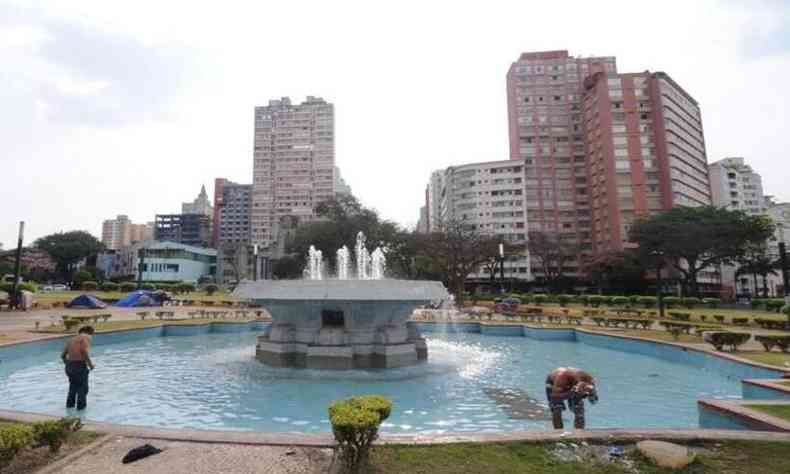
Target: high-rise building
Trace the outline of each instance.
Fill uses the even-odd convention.
[[[118,215],[115,219],[105,220],[102,225],[102,242],[108,250],[116,250],[129,245],[132,243],[153,239],[153,224],[135,224],[125,215]]]
[[[442,218],[441,213],[441,194],[444,186],[443,182],[444,176],[444,170],[439,170],[432,173],[428,184],[425,193],[427,220],[427,232],[434,232],[438,230]]]
[[[211,217],[213,216],[213,209],[210,201],[209,201],[205,186],[203,185],[198,196],[194,201],[182,203],[182,214],[199,214]]]
[[[571,58],[566,50],[523,53],[511,66],[507,76],[510,149],[511,159],[524,160],[526,214],[529,230],[555,234],[564,242],[580,250],[578,259],[567,264],[568,274],[581,276],[579,264],[592,254],[622,249],[627,243],[628,230],[635,217],[679,206],[705,205],[711,202],[704,138],[699,107],[696,101],[664,72],[618,74],[614,57]]]
[[[709,205],[711,201],[705,145],[699,107],[696,101],[664,72],[624,74],[598,72],[587,77],[584,82],[583,107],[583,120],[588,173],[587,191],[591,205],[593,252],[598,253],[621,250],[628,246],[628,232],[635,219],[675,207]]]
[[[174,242],[192,246],[203,247],[210,247],[212,238],[211,217],[201,214],[170,214],[164,215],[156,214],[154,237],[155,241],[163,241]]]
[[[436,227],[430,231],[438,230],[442,222],[458,220],[476,228],[479,233],[494,236],[523,250],[514,255],[508,255],[505,264],[505,277],[527,280],[531,279],[530,262],[526,247],[527,236],[526,231],[527,227],[526,206],[524,198],[524,162],[509,160],[460,165],[433,172],[428,188],[441,186],[430,191],[437,197],[433,205],[437,208]],[[488,278],[491,274],[485,274],[485,268],[469,276],[475,278]]]
[[[254,249],[251,243],[250,234],[250,214],[252,190],[252,185],[234,183],[223,178],[216,178],[215,183],[214,206],[214,217],[213,222],[214,230],[213,239],[214,245],[217,250],[217,278],[220,283],[234,283],[242,279],[254,279]]]
[[[342,177],[341,172],[339,167],[335,166],[334,169],[334,179],[335,191],[336,195],[343,195],[352,196],[351,188],[345,181]]]
[[[754,171],[745,161],[743,157],[730,157],[711,163],[708,167],[709,171],[712,202],[716,207],[724,207],[731,210],[740,210],[752,215],[761,215],[766,213],[767,209],[766,201],[763,191],[761,175]]]
[[[511,66],[507,75],[507,87],[510,153],[510,159],[523,161],[525,169],[525,189],[526,215],[530,231],[539,231],[558,235],[563,242],[578,249],[581,255],[592,253],[591,212],[585,149],[582,107],[583,80],[594,72],[616,73],[616,61],[614,57],[571,57],[566,50],[554,51],[524,53]],[[578,274],[579,264],[579,259],[566,265],[569,274]]]
[[[294,216],[302,222],[313,220],[315,216],[314,210],[317,204],[334,196],[334,106],[320,98],[308,96],[301,104],[292,104],[288,97],[270,101],[268,105],[255,108],[252,199],[250,226],[251,243],[258,245],[264,253],[271,252],[278,239],[278,227],[283,217]]]

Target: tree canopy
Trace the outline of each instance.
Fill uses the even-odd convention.
[[[410,277],[414,250],[409,234],[393,222],[381,219],[375,210],[364,207],[354,196],[340,195],[335,198],[320,203],[315,209],[319,220],[298,226],[286,245],[286,251],[295,261],[284,262],[275,273],[279,276],[292,275],[297,264],[300,268],[304,268],[309,247],[313,245],[323,253],[330,272],[336,272],[335,252],[344,245],[353,253],[358,232],[362,232],[366,236],[367,246],[371,252],[376,246],[386,250],[388,276]]]
[[[68,280],[73,266],[81,260],[89,256],[96,254],[104,248],[103,244],[91,234],[85,231],[70,231],[51,234],[37,239],[34,243],[34,247],[44,250],[52,257],[56,264],[56,272]]]
[[[745,253],[749,245],[758,244],[772,237],[774,230],[774,226],[770,219],[762,216],[752,216],[740,211],[732,211],[711,206],[700,207],[679,207],[636,221],[632,227],[629,236],[630,240],[638,244],[642,253],[662,255],[680,275],[686,289],[692,295],[699,295],[698,276],[702,270],[722,264],[733,264]]]

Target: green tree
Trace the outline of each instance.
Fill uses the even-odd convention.
[[[630,294],[639,294],[645,292],[647,285],[645,279],[646,263],[638,252],[631,249],[620,251],[613,251],[601,254],[585,262],[582,267],[582,271],[586,274],[590,281],[595,283],[600,289],[613,293]]]
[[[561,282],[565,279],[567,270],[567,264],[575,259],[577,254],[577,248],[569,243],[563,241],[562,237],[556,233],[548,233],[539,231],[529,232],[529,237],[527,245],[532,261],[539,266],[546,283],[551,290],[555,291]]]
[[[763,288],[762,289],[764,298],[768,298],[769,294],[767,279],[769,275],[776,275],[776,262],[769,256],[767,248],[767,243],[764,241],[747,245],[744,252],[737,260],[739,267],[736,272],[736,277],[742,275],[751,275],[753,278],[756,298],[758,291],[758,277],[762,277]]]
[[[286,251],[299,262],[299,269],[304,268],[309,247],[313,245],[324,252],[329,273],[336,272],[335,252],[344,245],[348,247],[352,254],[358,232],[362,232],[366,236],[368,249],[379,247],[385,250],[387,259],[389,276],[407,276],[410,271],[415,250],[414,243],[410,240],[410,236],[395,223],[381,219],[374,210],[362,206],[354,196],[341,195],[321,203],[316,208],[316,213],[322,220],[303,224],[298,226],[286,245]],[[286,274],[294,274],[289,269]]]
[[[56,263],[56,270],[59,275],[65,279],[68,279],[75,265],[81,260],[89,256],[96,254],[104,248],[103,244],[90,233],[83,231],[72,231],[52,234],[38,239],[34,242],[34,246],[47,252]]]
[[[422,236],[419,246],[419,253],[425,263],[429,263],[429,268],[440,271],[443,281],[449,290],[455,297],[457,304],[463,304],[465,283],[469,275],[478,272],[482,266],[498,253],[500,239],[491,234],[479,232],[475,226],[464,221],[454,219],[440,223],[438,231]]]
[[[632,226],[629,237],[632,242],[637,243],[644,254],[661,254],[680,275],[687,293],[693,296],[699,296],[698,275],[702,270],[724,264],[732,264],[747,251],[748,245],[763,243],[773,235],[774,226],[770,219],[760,216],[752,216],[740,211],[732,211],[711,206],[700,207],[679,207],[636,221]]]
[[[297,279],[302,277],[304,264],[301,260],[291,256],[284,256],[274,262],[274,265],[272,270],[273,276],[277,279]]]

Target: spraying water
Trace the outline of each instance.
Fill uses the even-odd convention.
[[[380,280],[385,278],[386,266],[386,258],[385,251],[378,246],[371,254],[366,247],[366,236],[360,231],[356,239],[355,251],[356,265],[356,280]],[[304,278],[311,280],[322,280],[324,276],[323,257],[322,252],[311,245],[308,252],[307,266],[304,270]],[[351,274],[351,258],[349,249],[344,246],[336,251],[337,279],[342,280],[354,279]]]
[[[308,262],[307,275],[308,279],[313,280],[321,280],[323,276],[323,258],[321,250],[316,250],[314,246],[311,245],[308,252]]]
[[[350,254],[348,249],[345,245],[337,250],[336,254],[337,272],[337,278],[341,280],[349,280],[350,258]]]

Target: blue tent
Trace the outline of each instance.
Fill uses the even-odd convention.
[[[91,309],[99,309],[106,308],[107,304],[103,302],[98,299],[93,295],[88,294],[84,294],[74,298],[69,304],[68,302],[67,307],[76,309],[80,308]]]
[[[122,307],[134,307],[157,306],[161,306],[161,303],[154,293],[153,291],[145,290],[137,290],[130,293],[124,298],[115,303],[115,306]]]

